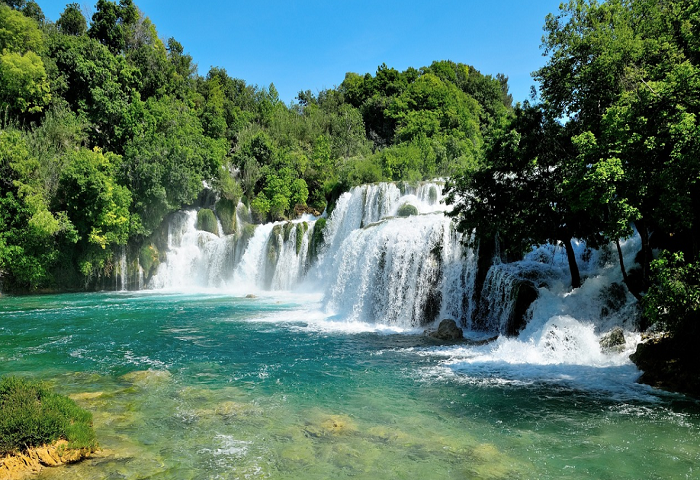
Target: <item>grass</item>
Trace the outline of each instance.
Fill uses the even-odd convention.
[[[80,449],[87,448],[94,450],[97,446],[95,435],[92,425],[92,414],[81,408],[72,400],[49,390],[44,384],[30,381],[12,376],[0,379],[0,455],[23,453],[32,448],[53,443],[60,439],[68,440],[68,448]]]

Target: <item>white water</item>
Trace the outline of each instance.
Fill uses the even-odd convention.
[[[281,222],[257,226],[247,242],[240,239],[246,221],[250,220],[249,211],[240,204],[237,212],[239,229],[236,235],[220,236],[196,230],[196,211],[175,214],[169,225],[167,262],[162,263],[147,287],[183,290],[216,288],[223,293],[287,296],[291,293],[318,292],[323,298],[300,316],[316,328],[339,328],[351,331],[421,331],[428,324],[451,317],[464,327],[467,336],[481,337],[504,332],[514,306],[513,287],[515,279],[526,279],[536,286],[540,295],[527,311],[527,325],[516,338],[501,336],[495,343],[478,347],[437,347],[430,352],[445,356],[442,368],[462,373],[499,366],[518,365],[502,381],[537,378],[539,369],[557,364],[563,369],[554,375],[574,381],[577,375],[594,376],[595,368],[622,368],[623,375],[634,376],[636,370],[627,358],[640,338],[634,331],[636,300],[620,287],[616,296],[610,293],[622,280],[616,252],[609,248],[594,252],[581,243],[573,243],[584,284],[572,292],[566,254],[562,246],[546,245],[532,250],[521,262],[493,265],[486,277],[481,299],[488,318],[477,326],[486,333],[473,332],[474,292],[476,253],[465,249],[445,213],[440,185],[429,183],[402,192],[394,183],[360,186],[341,196],[329,218],[314,260],[309,248],[317,218],[308,215],[291,225]],[[622,326],[628,343],[622,351],[606,352],[599,345],[600,336],[616,326]],[[626,266],[632,266],[639,244],[638,236],[623,243]],[[406,202],[416,207],[420,214],[403,218],[394,216]]]

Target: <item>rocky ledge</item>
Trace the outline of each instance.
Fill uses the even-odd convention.
[[[681,393],[700,399],[700,375],[698,375],[698,365],[700,365],[700,351],[694,345],[688,345],[682,340],[659,334],[651,336],[638,345],[635,353],[629,357],[643,373],[638,382],[650,385],[654,387],[673,392]]]
[[[18,480],[25,479],[37,474],[45,467],[55,467],[66,464],[78,462],[90,456],[94,452],[90,449],[67,449],[68,442],[64,440],[60,440],[52,445],[29,449],[29,452],[14,455],[10,455],[0,458],[0,480]]]

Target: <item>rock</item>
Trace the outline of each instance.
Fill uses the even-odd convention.
[[[253,294],[248,294],[244,297],[248,299],[253,299],[257,298],[257,296]]]
[[[429,334],[430,337],[436,338],[440,340],[458,340],[463,338],[463,333],[462,329],[457,326],[456,322],[452,319],[443,319],[438,326],[438,330]]]
[[[196,228],[199,230],[206,231],[215,235],[219,235],[217,222],[217,218],[212,210],[205,208],[201,208],[197,213],[197,221]]]
[[[629,358],[643,373],[637,381],[658,388],[669,391],[682,393],[700,399],[700,375],[698,375],[698,365],[700,365],[700,354],[695,343],[689,342],[685,338],[680,339],[662,335],[657,335],[638,345],[636,351]]]
[[[0,480],[17,480],[27,478],[37,474],[45,467],[54,467],[65,464],[77,462],[88,457],[94,452],[89,449],[67,449],[67,440],[59,440],[51,445],[30,449],[25,453],[0,457]]]
[[[601,348],[604,352],[619,352],[623,351],[625,344],[625,339],[623,330],[619,327],[615,327],[614,329],[607,333],[602,336],[599,341]]]
[[[143,387],[148,386],[159,385],[167,383],[171,380],[172,374],[166,370],[159,370],[147,369],[149,370],[135,371],[130,372],[120,377],[124,380],[136,385]]]
[[[515,300],[515,304],[512,312],[508,320],[506,330],[506,334],[510,336],[517,336],[527,323],[527,312],[530,306],[539,296],[539,291],[534,283],[529,280],[518,280],[513,293]]]

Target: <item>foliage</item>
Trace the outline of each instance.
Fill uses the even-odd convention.
[[[224,141],[212,139],[204,134],[201,124],[190,108],[179,100],[166,96],[159,100],[152,98],[145,102],[135,102],[130,106],[128,114],[128,135],[130,139],[125,146],[124,162],[120,171],[121,180],[129,186],[135,196],[133,211],[140,216],[142,223],[140,233],[148,235],[157,227],[166,214],[194,201],[202,188],[202,182],[216,177],[220,172],[226,149]]]
[[[104,153],[96,146],[93,150],[81,149],[71,154],[59,180],[59,191],[55,201],[58,207],[65,209],[80,238],[77,245],[79,254],[78,261],[79,270],[87,278],[97,275],[106,267],[114,246],[125,245],[137,219],[130,214],[129,209],[132,199],[129,189],[116,183],[116,171],[120,164],[122,158],[109,152]]]
[[[201,208],[197,213],[197,229],[218,235],[219,234],[216,216],[212,210],[205,208]]]
[[[77,239],[75,228],[64,211],[56,212],[50,211],[43,185],[40,165],[37,159],[31,155],[26,139],[17,131],[0,131],[0,269],[10,275],[17,287],[33,289],[50,281],[50,270],[58,258],[58,244],[61,239],[73,244]]]
[[[216,202],[215,207],[216,214],[222,226],[223,234],[228,235],[235,233],[237,225],[237,217],[236,213],[237,207],[237,199],[236,201],[225,198],[221,198]]]
[[[76,405],[74,401],[64,396],[51,392],[45,385],[11,376],[0,379],[0,455],[25,452],[30,448],[53,443],[60,439],[67,439],[70,448],[94,450],[98,446],[92,426],[92,414]]]
[[[23,55],[16,53],[10,53],[0,54],[0,107],[2,111],[19,116],[23,114],[41,112],[51,99],[50,88],[43,62],[39,56],[30,51]]]
[[[63,34],[68,35],[80,36],[86,33],[87,29],[87,22],[80,9],[80,5],[77,3],[72,3],[67,5],[60,17],[56,22],[56,25]]]
[[[700,261],[692,262],[686,261],[682,252],[672,253],[664,250],[659,257],[651,263],[652,277],[652,284],[642,302],[645,321],[650,325],[655,325],[672,333],[689,334],[697,335],[700,327]]]
[[[296,104],[284,105],[274,85],[258,87],[232,77],[223,68],[213,67],[201,77],[193,59],[175,38],[161,40],[154,24],[129,0],[98,0],[90,19],[85,18],[78,3],[69,3],[54,24],[45,18],[34,0],[13,0],[0,7],[0,126],[19,125],[24,129],[19,134],[30,154],[22,162],[5,161],[2,195],[0,259],[4,288],[93,287],[98,279],[113,275],[114,250],[128,242],[144,246],[169,212],[193,205],[203,188],[212,188],[220,200],[219,212],[243,199],[250,205],[257,221],[291,218],[308,207],[322,212],[342,191],[360,183],[388,180],[416,180],[450,175],[477,164],[485,133],[501,123],[511,109],[506,76],[486,76],[467,65],[446,61],[402,72],[381,64],[373,75],[348,73],[340,87],[317,92],[301,91]],[[223,217],[224,231],[232,231],[234,224]],[[45,226],[33,233],[28,230],[40,224]],[[22,172],[9,165],[24,165]]]
[[[40,53],[42,50],[44,42],[43,36],[35,20],[28,18],[18,11],[14,10],[3,4],[0,4],[0,53],[10,52],[15,53],[24,54],[29,51]]]
[[[400,217],[406,217],[414,215],[418,215],[418,210],[415,206],[408,203],[407,203],[400,206],[396,214]]]

